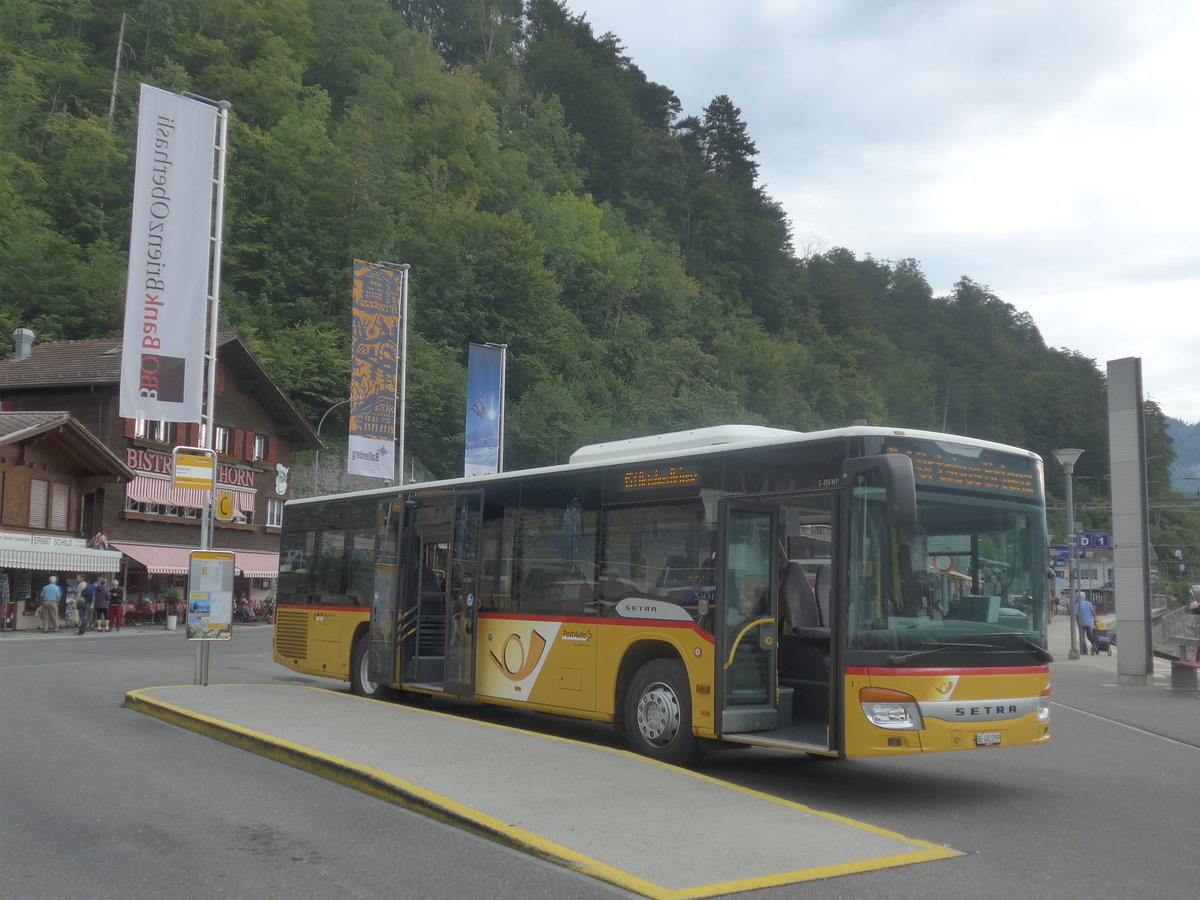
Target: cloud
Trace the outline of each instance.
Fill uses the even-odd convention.
[[[799,248],[813,240],[883,259],[917,258],[938,294],[965,274],[1032,315],[1049,344],[1073,348],[1099,361],[1142,354],[1147,391],[1173,416],[1200,422],[1200,314],[1191,313],[1200,294],[1200,178],[1196,177],[1197,113],[1200,103],[1200,7],[1191,0],[1007,0],[825,0],[732,4],[715,0],[575,1],[597,34],[612,31],[647,77],[676,91],[687,114],[698,114],[715,95],[727,94],[740,109],[759,150],[760,179],[790,215]]]

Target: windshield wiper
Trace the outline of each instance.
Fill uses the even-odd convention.
[[[1026,634],[1018,632],[990,632],[966,636],[971,637],[1006,637],[1014,639],[1033,652],[1039,661],[1048,663],[1054,661],[1053,655],[1045,648],[1030,639]]]
[[[901,665],[913,659],[951,649],[1004,649],[999,645],[972,643],[962,643],[944,642],[935,644],[927,644],[929,649],[919,650],[903,654],[895,654],[888,658],[888,665]]]

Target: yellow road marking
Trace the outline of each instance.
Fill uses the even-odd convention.
[[[915,851],[870,859],[672,890],[652,883],[433,792],[384,771],[202,714],[147,694],[158,689],[205,688],[193,685],[135,689],[125,693],[125,707],[351,788],[654,900],[688,900],[815,880],[956,857],[963,854],[951,848],[919,840],[695,772],[682,769],[626,751],[494,723],[469,720],[472,724],[625,756],[642,764],[659,766],[717,786],[921,848]],[[314,690],[348,699],[394,705],[385,701],[356,697],[318,687],[293,685],[253,685],[291,690]],[[404,707],[407,711],[463,722],[461,717],[436,711]]]

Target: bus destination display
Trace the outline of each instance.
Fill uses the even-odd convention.
[[[623,477],[623,487],[627,490],[632,490],[677,487],[696,484],[702,476],[698,467],[678,466],[662,466],[646,469],[626,470]]]
[[[948,448],[925,442],[891,442],[885,452],[905,454],[911,458],[917,482],[969,490],[981,490],[1032,497],[1038,496],[1040,484],[1033,460],[984,451],[976,451],[971,455],[959,454]]]
[[[678,499],[697,496],[705,483],[705,467],[700,463],[648,463],[635,467],[610,469],[605,475],[605,493],[610,501],[627,502],[633,500],[666,499]]]

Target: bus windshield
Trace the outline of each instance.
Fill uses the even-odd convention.
[[[1023,498],[997,493],[965,493],[921,486],[917,492],[918,525],[911,527],[888,524],[883,487],[857,487],[852,494],[850,587],[847,646],[851,650],[886,650],[888,665],[937,665],[943,653],[985,656],[996,651],[1023,651],[1044,662],[1050,660],[1044,650],[1048,608],[1045,521],[1040,505]]]

